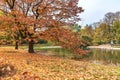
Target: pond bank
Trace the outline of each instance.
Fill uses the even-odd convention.
[[[104,44],[106,45],[93,46],[88,46],[88,48],[95,48],[102,49],[115,50],[120,50],[120,48],[117,48],[112,46],[108,44]]]

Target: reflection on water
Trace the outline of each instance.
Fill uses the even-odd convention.
[[[45,51],[49,53],[49,55],[61,57],[67,58],[66,57],[68,58],[77,59],[87,60],[90,61],[94,63],[98,63],[109,64],[116,64],[114,65],[119,64],[120,64],[120,51],[118,50],[113,50],[99,49],[93,49],[89,50],[92,51],[88,54],[82,56],[78,55],[75,55],[66,50],[59,48],[55,49],[43,49],[41,50]]]
[[[89,57],[87,57],[87,60],[92,60],[98,62],[96,61],[102,62],[106,64],[116,64],[120,63],[120,51],[119,50],[115,50],[101,49],[91,49],[91,52]]]
[[[72,58],[73,54],[70,52],[64,49],[60,48],[49,48],[47,49],[45,48],[40,50],[41,51],[46,54],[46,52],[48,56],[49,55],[60,57],[67,58]],[[39,50],[38,50],[38,51],[39,51]]]

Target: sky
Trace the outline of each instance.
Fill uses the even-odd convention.
[[[81,21],[77,23],[83,26],[85,26],[87,24],[93,24],[91,23],[97,22],[103,19],[105,14],[109,12],[115,12],[120,11],[120,0],[79,0],[79,1],[78,5],[82,7],[83,7],[84,11],[84,12],[80,14],[81,20]]]

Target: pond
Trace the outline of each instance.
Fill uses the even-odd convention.
[[[102,49],[91,49],[90,55],[87,57],[87,60],[91,60],[95,62],[96,63],[101,63],[99,62],[106,64],[113,64],[117,65],[120,64],[120,50],[116,50]]]
[[[92,62],[96,64],[98,63],[107,64],[116,64],[114,65],[120,64],[120,50],[115,50],[101,49],[90,49],[90,53],[87,54],[82,56],[73,54],[70,52],[61,48],[57,48],[53,49],[42,49],[40,50],[46,53],[47,51],[48,55],[49,55],[65,58],[69,58],[77,60],[86,60]]]

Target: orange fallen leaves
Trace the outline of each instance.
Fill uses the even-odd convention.
[[[90,63],[83,61],[78,61],[67,59],[63,59],[55,57],[42,55],[40,54],[30,54],[25,51],[21,50],[16,51],[12,48],[8,47],[0,47],[0,67],[2,63],[3,64],[9,64],[15,67],[16,73],[13,75],[12,75],[5,77],[0,76],[0,80],[88,80],[86,79],[93,80],[105,80],[103,79],[110,80],[119,80],[120,71],[116,74],[116,71],[120,70],[120,69],[120,68],[116,67],[111,67],[98,65],[94,65]],[[10,71],[10,68],[9,69]]]

